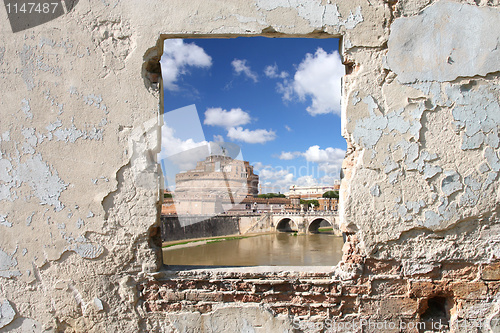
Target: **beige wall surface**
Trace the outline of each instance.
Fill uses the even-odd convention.
[[[155,278],[161,262],[156,231],[159,204],[158,169],[154,156],[159,149],[160,87],[156,82],[163,38],[174,37],[288,36],[321,37],[342,37],[342,57],[350,72],[343,80],[342,133],[348,143],[341,187],[340,220],[348,236],[343,262],[337,268],[337,277],[347,277],[361,265],[356,256],[366,260],[399,260],[407,276],[432,272],[444,262],[464,262],[482,266],[500,259],[499,188],[500,63],[499,32],[500,13],[498,1],[269,0],[194,1],[80,0],[70,12],[43,24],[13,33],[5,9],[0,8],[0,275],[0,332],[206,332],[284,332],[293,330],[292,317],[279,317],[260,307],[232,304],[201,315],[197,312],[178,312],[171,315],[145,313],[137,285]],[[490,292],[489,296],[453,314],[467,318],[498,318],[498,293]],[[489,279],[499,279],[494,270]]]

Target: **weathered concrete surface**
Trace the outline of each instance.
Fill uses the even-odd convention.
[[[487,266],[500,258],[498,209],[499,193],[498,84],[498,1],[431,1],[421,0],[389,1],[283,1],[279,0],[233,1],[98,1],[80,0],[72,11],[52,21],[14,34],[10,29],[5,11],[0,9],[0,139],[0,265],[1,331],[103,332],[172,331],[174,326],[161,326],[165,318],[147,312],[136,285],[153,280],[161,262],[157,245],[158,168],[152,156],[159,146],[158,119],[159,104],[158,63],[164,37],[259,35],[278,36],[343,37],[343,59],[353,71],[343,79],[343,133],[349,144],[341,190],[341,219],[344,230],[350,233],[344,251],[344,261],[335,269],[335,279],[344,281],[348,292],[325,302],[329,304],[343,304],[342,311],[335,314],[341,320],[377,315],[418,320],[425,314],[428,298],[438,295],[455,299],[450,320],[498,318],[498,286],[496,266]],[[267,308],[240,309],[236,300],[231,308],[205,312],[202,316],[191,306],[188,314],[169,316],[178,327],[188,327],[190,319],[223,331],[239,311],[243,318],[261,318],[238,324],[242,330],[263,327],[290,332],[293,313],[285,320],[270,316]],[[420,294],[400,293],[400,286],[411,286],[414,276],[434,280],[437,274],[445,277],[446,283],[437,281],[410,289]],[[395,281],[366,285],[375,275],[390,275]],[[401,303],[414,310],[411,314],[399,312]],[[391,314],[378,311],[391,301]],[[457,275],[467,290],[453,285]],[[482,267],[488,267],[488,274],[480,282]],[[460,262],[476,268],[455,268]],[[255,278],[266,281],[266,273]],[[446,289],[448,282],[457,288]]]
[[[459,77],[485,76],[486,74],[499,71],[500,55],[500,31],[491,28],[500,21],[500,13],[497,9],[476,6],[448,1],[440,1],[426,9],[418,15],[395,20],[391,27],[391,32],[388,44],[387,64],[390,69],[398,75],[398,81],[404,83],[412,83],[418,81],[436,81],[441,82],[452,81]]]

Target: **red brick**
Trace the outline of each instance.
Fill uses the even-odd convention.
[[[280,314],[288,314],[288,312],[289,310],[287,306],[271,306],[271,308],[275,315]]]
[[[169,312],[176,312],[181,310],[182,309],[182,305],[178,303],[172,303],[174,304],[169,304],[164,307],[162,305],[162,311]]]
[[[342,286],[342,294],[345,295],[367,295],[369,290],[368,286],[366,285],[345,285],[347,286]]]
[[[222,296],[222,301],[225,302],[234,302],[235,300],[236,294],[232,293],[223,293]]]
[[[340,304],[340,311],[341,309],[343,315],[352,314],[357,312],[359,307],[356,303],[356,297],[345,296],[341,298]]]
[[[380,295],[384,296],[391,295],[403,295],[407,294],[408,288],[408,284],[406,280],[400,279],[373,279],[371,286],[371,295]]]
[[[146,311],[149,312],[170,312],[179,311],[182,309],[182,305],[179,303],[169,303],[161,301],[157,302],[149,302],[145,303]]]
[[[247,302],[260,303],[262,299],[259,295],[251,294],[246,294],[244,295],[236,295],[238,296],[234,298],[237,302],[238,300],[242,302],[249,303]]]
[[[254,285],[250,283],[242,281],[239,281],[234,283],[234,290],[241,291],[252,291],[254,287]]]
[[[190,291],[185,293],[185,299],[190,301],[215,302],[219,302],[223,301],[223,294],[219,292],[209,292],[201,291],[203,292],[197,291]]]
[[[258,293],[270,291],[272,288],[272,286],[268,284],[257,284],[253,285],[254,289],[253,290],[254,292],[258,292]]]
[[[300,283],[302,284],[297,284],[293,285],[294,291],[297,292],[305,292],[310,290],[311,286],[310,284]]]
[[[189,280],[180,280],[178,283],[177,288],[178,290],[189,289],[197,289],[197,281]]]
[[[496,281],[500,280],[500,261],[487,266],[483,267],[482,271],[481,276],[482,279],[488,281]]]
[[[281,283],[279,284],[273,285],[273,290],[276,292],[292,292],[294,288],[293,287],[291,283],[287,282],[283,283]]]
[[[321,303],[326,302],[330,299],[325,295],[304,295],[300,296],[296,296],[292,298],[292,303],[297,304],[317,303]]]
[[[440,281],[410,281],[410,296],[420,298],[424,297],[424,298],[442,295],[444,296],[451,295],[450,287],[448,281],[438,280]]]
[[[457,282],[452,284],[451,287],[455,297],[462,299],[472,300],[477,299],[483,299],[487,297],[488,290],[486,284],[483,282],[476,281],[478,282]]]
[[[160,298],[160,293],[157,291],[151,291],[144,294],[143,294],[142,298],[146,300],[151,301],[159,300]]]
[[[313,316],[315,315],[326,316],[329,314],[329,308],[327,307],[321,306],[317,306],[319,307],[310,307],[310,315]]]
[[[328,286],[322,285],[324,286],[313,285],[315,286],[312,286],[310,291],[312,292],[319,293],[329,293],[330,291],[330,287]]]
[[[488,291],[489,295],[494,296],[500,294],[500,282],[489,282],[487,283]]]
[[[466,263],[443,263],[442,266],[441,278],[444,279],[457,280],[461,279],[466,280],[474,280],[477,276],[478,270],[478,266],[474,264]]]
[[[390,317],[395,316],[399,317],[403,315],[413,316],[417,313],[418,307],[418,300],[406,297],[389,297],[381,299],[380,304],[380,310],[379,315],[386,316]]]
[[[198,304],[194,306],[194,310],[195,310],[201,313],[206,313],[212,311],[212,305],[210,304]]]
[[[217,288],[216,284],[206,280],[196,281],[196,289],[207,290],[215,291]]]
[[[262,297],[263,302],[267,303],[284,302],[289,302],[292,300],[293,296],[292,294],[270,294]]]
[[[369,299],[365,298],[360,300],[360,311],[363,315],[372,316],[376,315],[378,312],[380,308],[380,300],[378,299]]]
[[[169,302],[175,302],[186,299],[185,298],[185,294],[182,292],[177,292],[171,291],[163,290],[159,292],[159,296],[160,295],[162,300]]]
[[[144,307],[147,313],[148,312],[154,312],[155,308],[155,302],[147,301],[145,302],[144,303]]]
[[[291,314],[300,316],[304,316],[309,314],[309,310],[307,307],[299,306],[291,306],[290,309]]]
[[[334,284],[332,284],[331,288],[330,293],[334,295],[340,295],[342,288],[342,286],[340,284],[336,283]]]

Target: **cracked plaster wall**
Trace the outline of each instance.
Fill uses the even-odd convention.
[[[324,0],[296,1],[267,0],[245,1],[149,1],[79,1],[72,12],[42,25],[13,34],[8,24],[0,25],[0,73],[2,120],[0,124],[0,331],[169,331],[178,322],[146,321],[135,286],[159,269],[159,259],[152,235],[157,218],[158,170],[152,157],[158,148],[158,127],[159,93],[154,82],[154,64],[162,53],[160,36],[233,35],[284,34],[319,37],[343,37],[343,60],[354,69],[343,81],[343,133],[349,144],[341,190],[341,217],[345,231],[354,233],[359,241],[351,244],[365,258],[395,258],[427,267],[446,259],[485,262],[499,258],[498,190],[499,152],[498,33],[491,28],[498,24],[498,3],[494,1],[336,1]],[[280,327],[290,325],[271,317],[267,311],[241,310],[243,326]],[[227,319],[217,313],[210,317],[212,327],[223,327]],[[6,12],[0,9],[0,21],[7,22]]]

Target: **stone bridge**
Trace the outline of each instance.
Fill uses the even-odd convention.
[[[295,231],[301,233],[316,233],[321,224],[325,221],[333,227],[334,233],[340,235],[338,213],[334,211],[307,211],[309,212],[288,213],[286,212],[272,213],[271,220],[271,226],[277,231]]]

